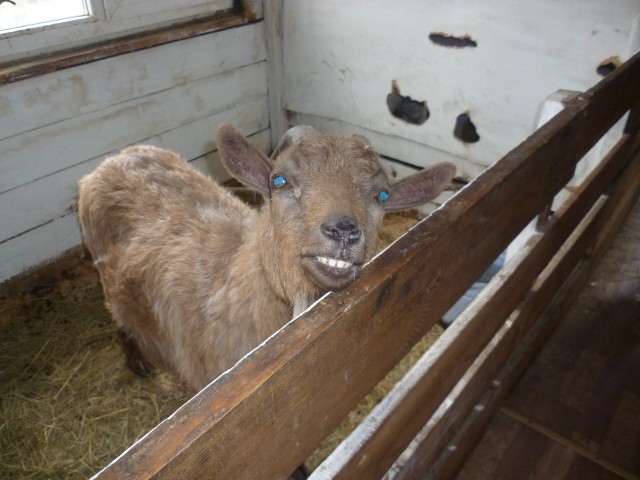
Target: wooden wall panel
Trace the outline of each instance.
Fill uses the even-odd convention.
[[[2,34],[3,40],[7,40],[0,53],[3,60],[14,60],[62,49],[73,48],[95,42],[178,23],[205,16],[209,16],[230,9],[234,6],[233,0],[184,0],[180,2],[169,0],[146,0],[133,2],[122,0],[102,0],[91,2],[95,8],[91,16],[64,24],[52,24],[37,28],[26,34],[21,32],[17,34]],[[261,18],[261,8],[254,8],[252,17]],[[253,8],[255,2],[246,2]]]
[[[89,172],[106,156],[130,144],[147,143],[174,150],[189,160],[195,160],[198,168],[222,179],[228,178],[220,165],[215,163],[215,131],[220,122],[232,123],[247,135],[261,134],[255,140],[265,151],[269,151],[269,122],[266,53],[262,21],[91,63],[1,86],[0,119],[0,282],[41,261],[56,255],[80,242],[75,216],[76,182],[83,175]]]
[[[125,55],[118,56],[41,76],[5,85],[0,88],[0,141],[24,132],[100,110],[108,107],[244,66],[265,60],[264,34],[262,22],[239,28],[233,28],[213,34],[200,36]],[[5,157],[0,157],[1,166]]]
[[[619,1],[613,10],[597,0],[542,1],[524,4],[516,0],[475,2],[471,0],[444,2],[407,1],[403,2],[369,1],[365,6],[359,2],[297,0],[284,3],[283,48],[285,63],[283,103],[291,112],[335,120],[381,134],[391,140],[399,137],[424,147],[423,153],[438,156],[445,152],[455,156],[460,167],[468,170],[464,164],[490,165],[533,132],[541,104],[548,95],[560,89],[584,91],[600,79],[596,69],[601,62],[614,57],[624,62],[640,45],[637,32],[640,4],[635,0]],[[431,116],[421,125],[410,124],[391,115],[386,102],[395,80],[401,94],[419,102],[426,102]],[[476,143],[464,143],[453,136],[456,117],[467,112],[476,127],[480,140]],[[443,46],[430,40],[431,33],[474,40],[476,47]],[[427,156],[419,165],[430,163]],[[414,161],[397,155],[401,161]]]
[[[43,224],[58,216],[75,211],[76,183],[79,178],[91,172],[106,155],[113,153],[126,145],[138,141],[134,140],[113,144],[116,148],[110,151],[100,150],[97,155],[91,155],[89,160],[31,182],[5,193],[1,198],[0,207],[0,216],[3,220],[2,240],[14,237],[29,229]],[[240,128],[251,133],[268,128],[267,118],[266,95],[255,100],[221,113],[149,138],[141,138],[138,143],[146,143],[174,150],[190,160],[214,150],[215,146],[213,139],[217,125],[226,121],[236,124]],[[262,115],[262,121],[258,121],[258,115]]]
[[[51,188],[51,178],[64,177],[77,179],[75,165],[78,159],[92,159],[134,143],[148,142],[161,133],[168,132],[182,126],[198,126],[201,122],[196,121],[218,116],[218,122],[224,121],[225,115],[216,115],[216,110],[224,107],[223,112],[231,111],[234,104],[243,102],[243,98],[258,99],[266,97],[266,81],[263,62],[227,74],[200,82],[162,92],[122,106],[117,106],[87,117],[81,117],[24,135],[20,156],[14,156],[13,169],[4,170],[12,177],[23,178],[21,187],[6,191],[0,198],[0,216],[6,224],[2,229],[0,240],[4,240],[48,219],[61,208],[69,208],[57,201],[56,197],[61,193],[58,188]],[[192,159],[214,149],[215,124],[208,123],[211,128],[205,137],[197,139],[195,144],[201,149]],[[28,181],[31,174],[37,178],[38,182]]]
[[[2,161],[3,175],[0,181],[0,188],[2,192],[77,164],[79,160],[88,159],[132,143],[139,142],[158,134],[231,108],[236,103],[267,95],[266,76],[266,62],[261,62],[205,78],[123,102],[89,114],[75,117],[15,136],[0,142],[0,157]]]
[[[34,265],[50,260],[82,242],[80,231],[75,211],[65,213],[19,235],[0,244],[0,273],[11,272],[20,272]],[[191,163],[195,168],[214,177],[219,181],[229,178],[227,173],[219,162],[217,151],[195,158]],[[267,128],[250,137],[251,141],[257,146],[265,151],[270,149],[270,132]],[[70,197],[65,199],[70,205],[75,202],[75,198]],[[224,120],[233,122],[234,118],[230,116]],[[75,183],[74,177],[68,177],[67,180]],[[67,187],[67,191],[72,191],[71,187]],[[99,162],[95,159],[94,167]],[[240,122],[239,127],[244,127]],[[75,189],[72,193],[75,197]]]

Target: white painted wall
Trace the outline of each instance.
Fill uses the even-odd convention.
[[[618,0],[611,2],[596,0],[541,0],[534,2],[519,0],[411,0],[393,1],[284,0],[283,38],[284,78],[282,89],[283,104],[292,114],[292,121],[345,132],[360,133],[370,137],[377,149],[387,156],[422,166],[446,159],[456,161],[461,177],[470,179],[526,138],[535,128],[540,106],[548,96],[561,89],[583,91],[601,80],[595,69],[605,59],[616,56],[625,61],[639,45],[638,28],[640,5],[639,0]],[[385,100],[395,79],[403,95],[427,102],[432,117],[420,126],[408,124],[389,113]],[[456,116],[468,111],[481,138],[478,143],[464,144],[452,136]],[[476,48],[446,48],[429,41],[429,33],[442,32],[456,36],[468,35],[478,43]]]

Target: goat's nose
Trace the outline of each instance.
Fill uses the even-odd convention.
[[[343,243],[357,243],[361,238],[362,234],[359,226],[353,218],[347,216],[344,216],[329,220],[321,225],[321,229],[324,234],[330,238]]]

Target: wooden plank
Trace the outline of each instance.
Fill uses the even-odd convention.
[[[288,129],[289,125],[285,111],[283,97],[284,73],[282,36],[283,32],[283,0],[273,0],[265,4],[265,38],[269,61],[268,62],[269,100],[270,121],[272,138],[272,149],[274,149],[282,135]]]
[[[469,463],[465,465],[456,480],[509,480],[523,477],[523,472],[527,472],[526,477],[530,479],[567,480],[571,479],[580,480],[594,479],[605,480],[613,480],[630,477],[620,476],[609,469],[601,466],[582,456],[568,446],[518,422],[499,412],[492,424],[493,428],[484,435],[482,442],[483,448]]]
[[[510,417],[514,420],[524,425],[559,444],[568,448],[572,451],[598,465],[603,467],[608,471],[622,478],[629,480],[640,480],[640,477],[628,471],[616,464],[598,456],[589,449],[580,444],[575,442],[570,439],[563,436],[554,430],[523,415],[519,412],[509,407],[503,406],[498,411]],[[517,453],[513,456],[518,457]]]
[[[0,193],[112,150],[115,146],[124,146],[220,112],[231,107],[236,103],[267,95],[266,62],[254,64],[129,101],[6,139],[0,142],[0,164],[4,174],[0,178]],[[42,157],[46,151],[46,161],[33,161]],[[216,132],[210,132],[211,139]]]
[[[534,317],[537,321],[498,376],[465,423],[457,432],[452,444],[454,448],[447,449],[429,471],[424,477],[431,479],[449,479],[460,467],[465,458],[474,447],[481,436],[491,415],[546,341],[584,287],[640,194],[640,155],[636,155],[633,163],[626,169],[625,174],[617,184],[614,193],[600,202],[601,206],[591,220],[585,221],[582,228],[573,234],[571,239],[558,257],[538,281],[531,296],[516,315],[514,322],[519,323],[521,318]],[[543,313],[537,314],[547,305],[542,299],[554,293],[555,297]],[[590,256],[583,257],[576,268],[572,270],[573,265],[587,250]],[[560,282],[570,274],[564,285]]]
[[[218,0],[214,2],[201,2],[197,5],[176,5],[172,2],[175,8],[163,9],[160,2],[149,2],[146,6],[146,15],[138,16],[126,16],[125,10],[142,2],[121,2],[125,8],[117,8],[116,2],[110,2],[105,15],[110,17],[114,7],[124,14],[116,20],[109,21],[99,13],[94,17],[94,21],[79,22],[74,25],[66,25],[62,33],[55,28],[50,29],[44,28],[35,34],[27,35],[17,34],[12,36],[0,64],[0,85],[6,84],[90,62],[193,37],[199,35],[222,29],[246,24],[249,20],[242,12],[230,10],[230,0]]]
[[[590,175],[590,181],[564,212],[559,213],[544,235],[540,236],[513,260],[507,263],[480,295],[441,337],[406,376],[342,444],[318,471],[317,478],[335,478],[350,463],[361,467],[367,458],[377,462],[384,453],[397,457],[417,432],[415,425],[423,426],[447,396],[511,313],[521,302],[533,282],[605,189],[622,169],[639,143],[638,135],[622,139],[613,153],[598,169],[598,174]],[[486,373],[480,372],[484,381],[480,391],[473,395],[465,394],[465,399],[478,398],[486,388],[491,378]],[[387,438],[394,438],[396,447],[392,448],[387,445]],[[429,434],[429,443],[438,437]],[[446,378],[442,378],[442,372],[447,372]]]
[[[138,0],[135,2],[129,2],[125,0],[113,0],[105,5],[106,14],[110,22],[125,21],[134,18],[138,18],[153,15],[162,12],[179,12],[181,8],[187,11],[195,7],[202,10],[203,4],[210,3],[209,8],[204,11],[209,13],[232,8],[234,1],[224,0],[215,0],[207,2],[202,0],[183,0],[179,5],[171,0]],[[184,18],[184,14],[177,16]]]
[[[44,224],[0,245],[0,283],[22,273],[35,265],[48,261],[64,253],[69,249],[82,243],[78,221],[74,214],[69,213]]]
[[[74,212],[77,192],[76,183],[81,176],[92,171],[105,156],[114,152],[106,152],[105,154],[12,191],[3,196],[6,205],[0,202],[0,210],[13,208],[30,220],[24,224],[31,225],[21,233],[0,242],[0,281],[4,281],[30,267],[62,252],[80,243],[74,223],[67,236],[62,230],[67,223],[60,223],[60,219]],[[267,98],[263,97],[218,114],[141,141],[161,147],[175,150],[188,159],[194,159],[195,167],[210,174],[218,181],[229,179],[223,167],[216,162],[215,145],[212,139],[217,125],[223,122],[231,122],[247,135],[258,134],[250,137],[260,148],[268,149],[270,141],[266,141],[268,121]],[[0,234],[4,234],[7,225],[3,222],[0,228]]]
[[[106,468],[95,478],[155,478],[198,477],[214,471],[221,478],[277,478],[287,476],[317,445],[365,393],[369,391],[454,302],[532,218],[571,177],[575,164],[640,95],[640,91],[629,87],[640,82],[640,53],[586,94],[571,102],[568,108],[470,184],[447,203],[374,259],[349,289],[331,294],[288,324],[206,388]],[[376,472],[384,473],[394,458],[384,455],[374,463],[351,471],[359,478],[374,478]],[[397,305],[403,305],[403,316],[397,316]],[[444,380],[449,372],[442,371],[439,379]],[[504,207],[518,204],[518,209]]]
[[[238,28],[229,29],[123,55],[85,64],[2,86],[2,114],[0,118],[0,140],[79,116],[88,114],[108,107],[251,64],[266,60],[266,51],[264,45],[264,31],[262,22]]]
[[[640,139],[637,135],[622,138],[607,156],[556,213],[546,232],[532,237],[516,256],[506,264],[493,280],[444,335],[455,337],[452,342],[459,343],[465,336],[458,333],[467,329],[469,324],[477,324],[483,333],[493,333],[506,317],[504,312],[511,312],[522,299],[529,288],[530,282],[527,278],[533,279],[543,270],[565,239],[575,228],[599,196],[611,183],[628,161],[630,154],[637,149]],[[483,393],[487,390],[513,350],[526,334],[533,323],[536,315],[530,314],[504,324],[479,357],[455,390],[434,414],[430,422],[419,434],[419,440],[414,447],[407,467],[396,465],[395,470],[405,469],[404,473],[397,474],[397,479],[410,478],[416,468],[421,469],[433,462],[448,443]],[[423,372],[419,376],[425,383],[428,377],[427,365],[418,364]],[[390,393],[386,401],[402,402],[402,398],[393,399]],[[438,356],[438,351],[433,347],[431,355]],[[407,391],[404,384],[399,392]],[[548,291],[549,296],[554,292],[553,288]],[[427,395],[431,396],[432,392],[428,389]]]
[[[0,217],[3,221],[0,231],[0,243],[36,226],[43,224],[73,208],[75,203],[76,187],[75,182],[82,176],[90,172],[102,158],[132,143],[150,143],[160,147],[173,149],[188,159],[193,159],[215,149],[214,136],[215,130],[220,123],[235,121],[240,129],[246,128],[247,135],[266,128],[268,119],[266,108],[267,97],[263,96],[238,105],[236,108],[224,111],[150,137],[144,137],[134,140],[135,137],[113,139],[110,145],[104,145],[105,150],[93,152],[89,160],[31,182],[0,195]],[[120,119],[130,125],[134,123],[129,118]],[[127,132],[133,135],[141,132]]]
[[[218,152],[216,150],[206,154],[195,159],[190,162],[193,167],[213,178],[217,183],[223,183],[231,179],[232,177],[220,161]],[[271,147],[271,136],[269,127],[264,129],[248,137],[257,148],[264,152],[269,152]],[[267,118],[257,108],[252,119],[256,120],[258,119],[263,121]],[[239,127],[245,131],[253,131],[250,129],[246,129],[246,126]]]

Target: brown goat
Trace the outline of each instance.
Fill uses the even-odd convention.
[[[230,125],[221,125],[217,133],[217,143],[223,164],[238,180],[262,193],[266,202],[258,213],[195,169],[174,153],[149,146],[133,146],[104,161],[96,170],[79,181],[79,217],[86,244],[100,273],[107,304],[117,324],[129,367],[142,376],[148,375],[153,365],[161,365],[177,373],[194,390],[201,389],[322,294],[348,285],[375,252],[378,232],[385,211],[401,210],[422,204],[438,195],[456,173],[452,164],[442,163],[391,184],[370,144],[362,137],[345,138],[316,132],[309,127],[294,127],[284,135],[270,160]]]

